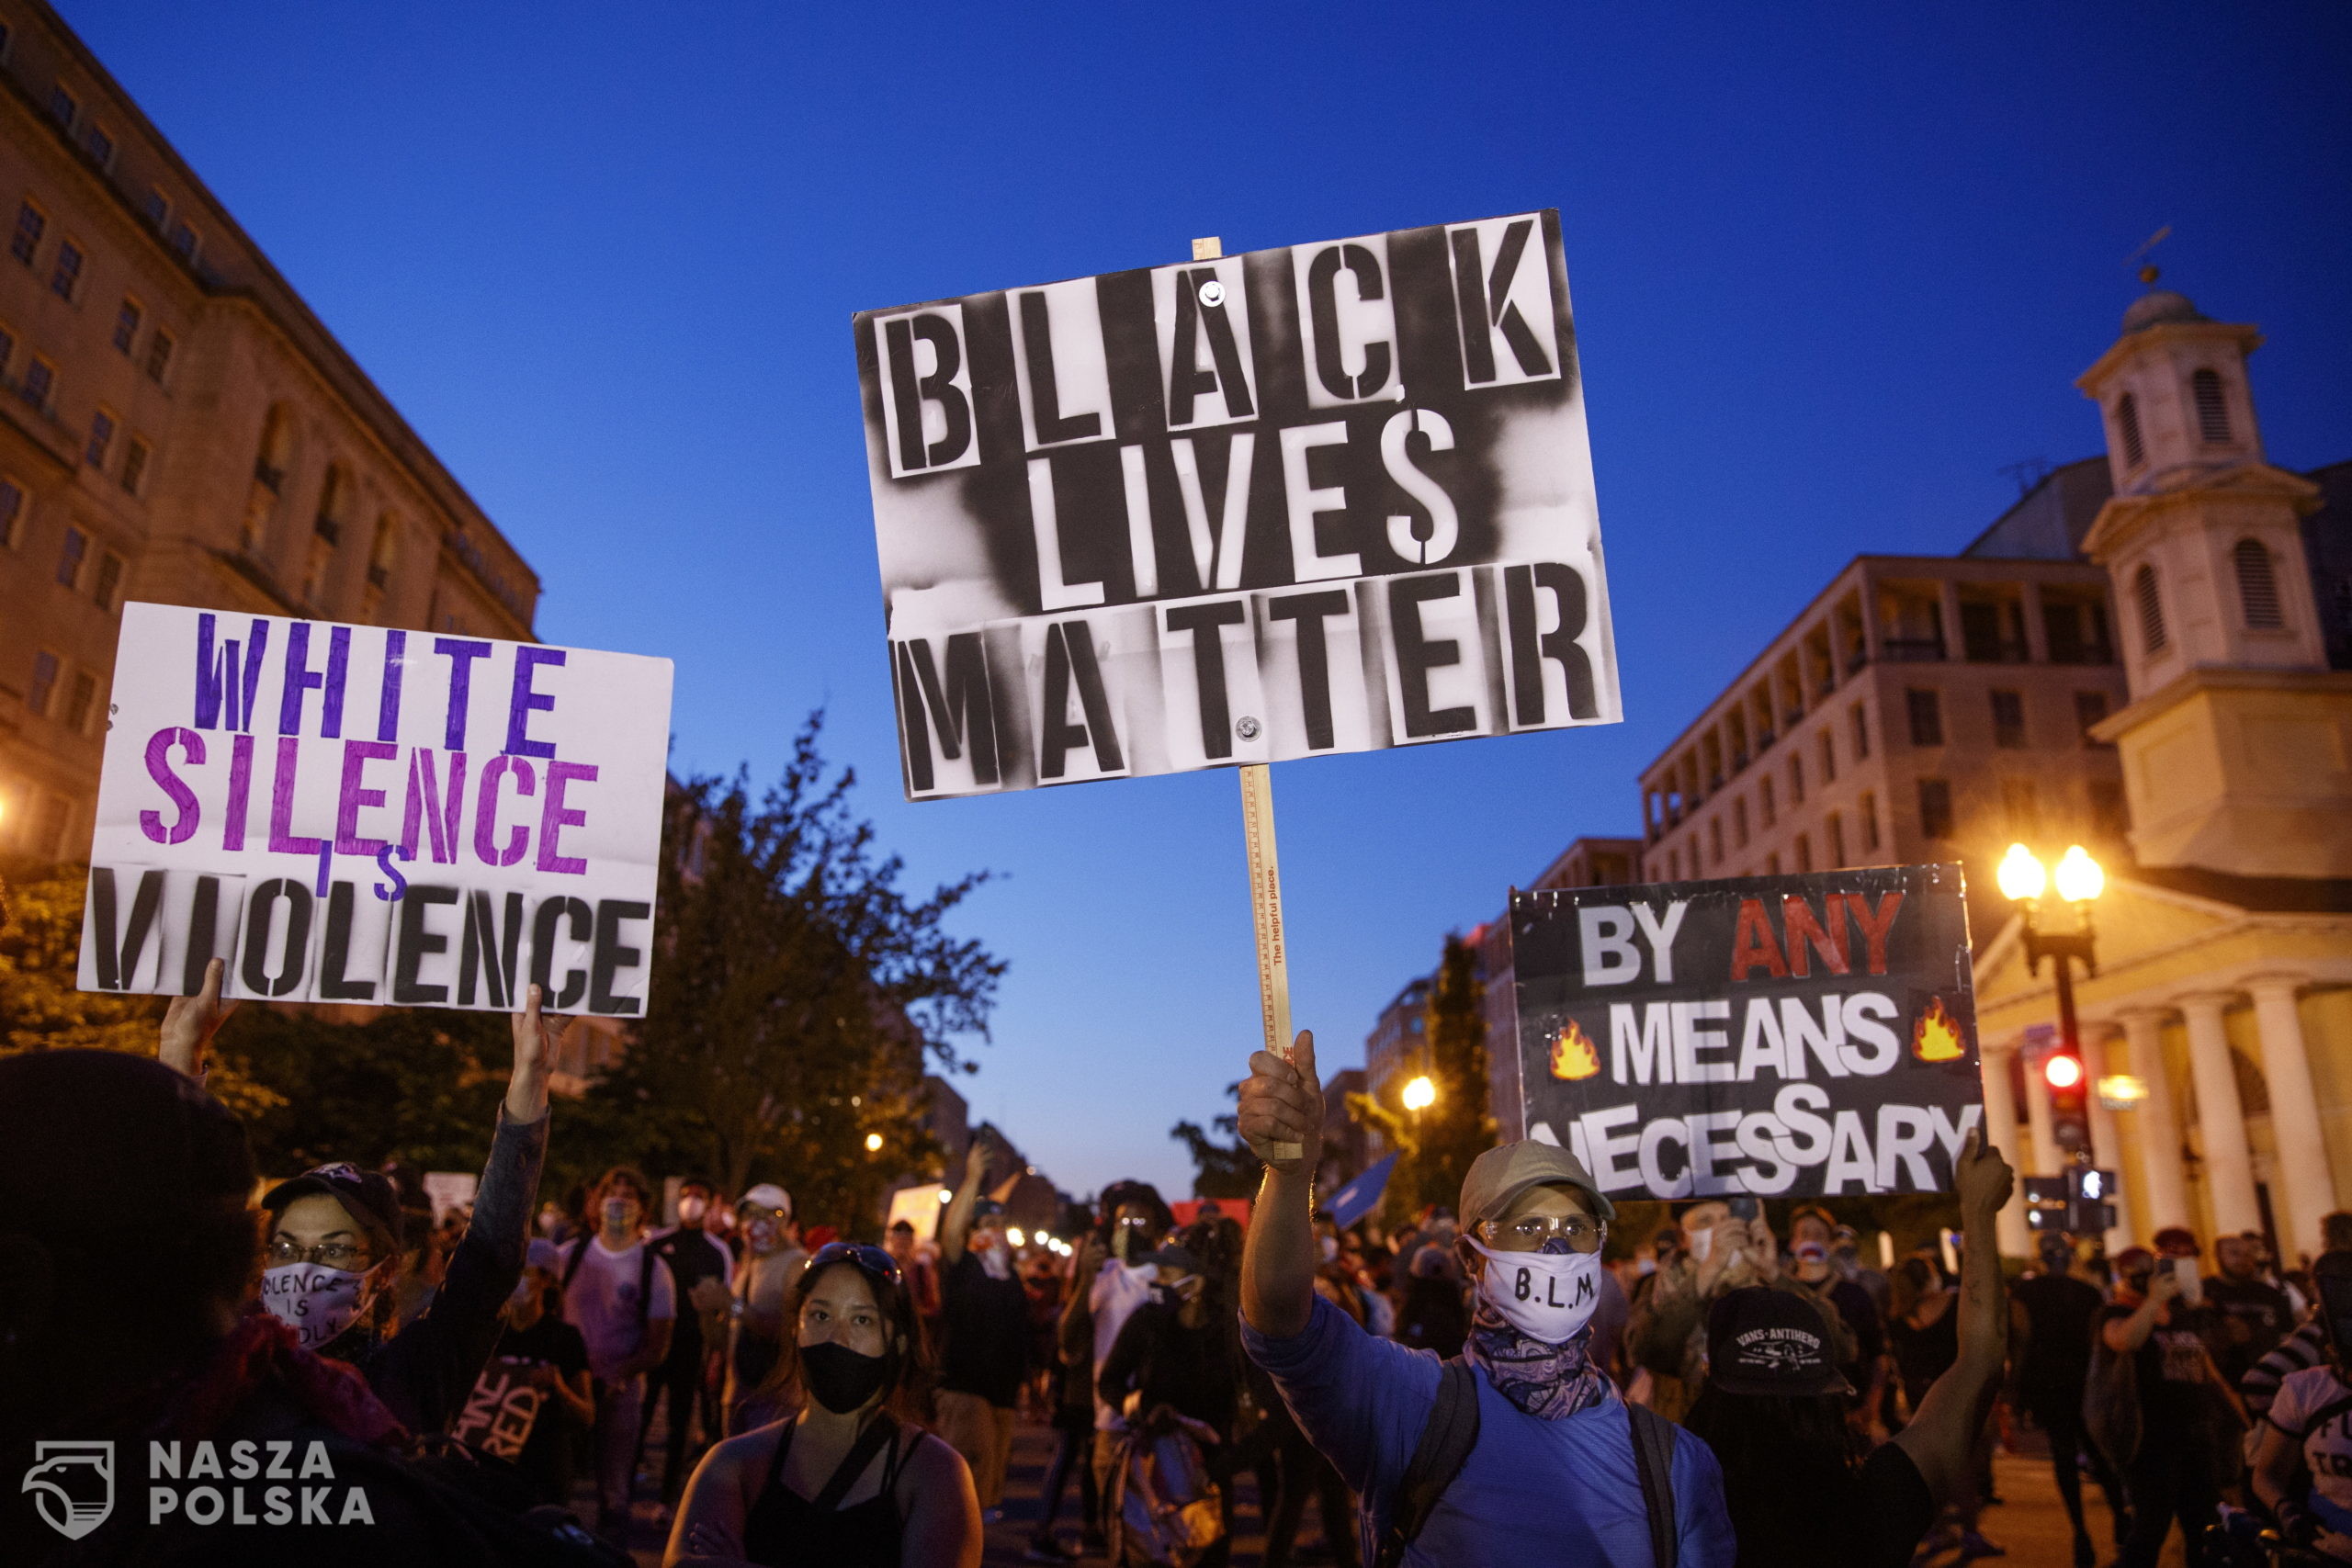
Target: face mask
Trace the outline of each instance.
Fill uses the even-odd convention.
[[[297,1329],[303,1349],[316,1349],[340,1336],[360,1314],[374,1293],[366,1288],[366,1274],[305,1262],[266,1269],[262,1283],[262,1302],[270,1314]]]
[[[1327,1264],[1336,1260],[1339,1254],[1339,1245],[1335,1237],[1321,1237],[1319,1244],[1319,1254],[1322,1261]]]
[[[777,1227],[774,1221],[755,1219],[745,1225],[745,1237],[754,1251],[764,1253],[770,1251],[775,1246],[777,1235]]]
[[[682,1197],[677,1205],[677,1212],[681,1224],[690,1226],[698,1224],[703,1219],[707,1212],[707,1201],[698,1196]]]
[[[1143,1237],[1149,1222],[1142,1220],[1123,1220],[1117,1224],[1113,1236],[1113,1247],[1114,1254],[1122,1262],[1125,1261]]]
[[[1636,1259],[1636,1272],[1642,1276],[1648,1276],[1656,1273],[1658,1266],[1655,1258],[1645,1257]]]
[[[1715,1235],[1710,1227],[1686,1235],[1687,1251],[1695,1263],[1704,1263],[1710,1259]]]
[[[601,1207],[605,1225],[610,1228],[633,1229],[638,1213],[638,1205],[633,1199],[619,1197],[606,1199]]]
[[[1792,1248],[1792,1255],[1800,1264],[1815,1265],[1825,1263],[1828,1258],[1828,1249],[1820,1243],[1808,1241],[1796,1244]]]
[[[864,1406],[883,1386],[888,1372],[888,1358],[861,1354],[831,1341],[800,1348],[799,1352],[805,1380],[812,1396],[826,1409],[836,1414],[848,1414]]]
[[[984,1248],[976,1248],[974,1254],[978,1259],[987,1276],[992,1280],[1001,1280],[1011,1278],[1011,1257],[1006,1249],[998,1246],[989,1246]]]
[[[1570,1340],[1588,1325],[1598,1304],[1601,1254],[1498,1252],[1474,1242],[1473,1246],[1488,1261],[1479,1279],[1479,1293],[1511,1325],[1536,1341],[1556,1345]]]

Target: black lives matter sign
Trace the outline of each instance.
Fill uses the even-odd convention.
[[[1530,1135],[1571,1147],[1609,1193],[1663,1199],[1751,1194],[1804,1196],[1946,1190],[1964,1133],[1983,1119],[1970,957],[1960,868],[1931,864],[1659,886],[1513,894],[1511,914],[1523,1103]]]
[[[912,798],[954,795],[1615,721],[1620,708],[1575,338],[1556,214],[1549,211],[1251,253],[859,314],[854,322],[905,784]]]

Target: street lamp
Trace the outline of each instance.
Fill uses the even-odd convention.
[[[1418,1113],[1434,1102],[1436,1096],[1435,1087],[1430,1077],[1425,1075],[1414,1077],[1403,1089],[1401,1097],[1404,1107]]]
[[[2012,844],[1996,870],[1997,886],[2018,911],[2029,975],[2036,974],[2044,956],[2052,960],[2060,1018],[2060,1046],[2045,1058],[2041,1067],[2051,1093],[2053,1139],[2081,1167],[2088,1168],[2093,1160],[2086,1106],[2087,1091],[2073,991],[2072,964],[2080,961],[2087,976],[2097,974],[2092,905],[2104,889],[2104,871],[2079,843],[2069,847],[2058,864],[2054,879],[2060,899],[2075,908],[2075,928],[2067,931],[2045,931],[2038,922],[2041,900],[2052,877],[2024,844]]]
[[[870,1153],[878,1153],[883,1146],[884,1139],[878,1132],[867,1134],[864,1141],[865,1149]]]

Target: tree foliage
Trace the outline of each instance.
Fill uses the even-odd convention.
[[[1378,1130],[1400,1152],[1382,1201],[1384,1222],[1394,1230],[1411,1221],[1428,1205],[1455,1206],[1468,1165],[1495,1143],[1497,1126],[1491,1112],[1482,982],[1478,979],[1476,954],[1458,935],[1449,933],[1426,1005],[1423,1033],[1429,1054],[1427,1069],[1436,1093],[1431,1105],[1416,1113],[1371,1096],[1351,1095],[1348,1107],[1353,1118]],[[1393,1100],[1400,1086],[1391,1083],[1383,1093]]]
[[[937,1155],[922,1127],[924,1066],[957,1066],[956,1036],[985,1032],[1002,964],[978,942],[949,934],[945,919],[986,877],[976,873],[917,898],[900,889],[901,861],[877,854],[873,826],[850,809],[851,771],[830,773],[819,750],[821,713],[803,726],[781,778],[755,799],[747,776],[688,778],[667,799],[650,1010],[625,1057],[589,1095],[592,1102],[635,1132],[644,1148],[697,1167],[736,1192],[761,1178],[784,1181],[802,1213],[852,1227],[876,1213],[892,1176],[934,1163]]]
[[[77,864],[35,865],[20,864],[0,867],[0,1051],[82,1047],[153,1052],[164,1002],[161,998],[77,991],[75,984],[87,868]]]
[[[1256,1194],[1262,1168],[1255,1154],[1238,1137],[1238,1112],[1227,1112],[1213,1119],[1214,1131],[1226,1134],[1227,1141],[1219,1142],[1192,1120],[1180,1121],[1170,1129],[1170,1137],[1184,1145],[1195,1166],[1194,1198],[1249,1199]],[[1226,1096],[1238,1100],[1238,1082],[1227,1085]]]

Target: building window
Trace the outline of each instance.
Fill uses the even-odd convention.
[[[141,493],[152,450],[145,440],[134,437],[129,442],[119,481],[123,491],[134,495]]]
[[[20,386],[20,396],[25,402],[33,408],[47,412],[54,389],[55,367],[44,359],[35,357],[26,369]]]
[[[1822,775],[1824,784],[1834,783],[1837,777],[1837,762],[1833,731],[1826,728],[1819,733],[1819,750]]]
[[[2249,629],[2275,629],[2284,626],[2282,606],[2270,553],[2265,546],[2252,537],[2240,540],[2233,549],[2233,559],[2245,624]]]
[[[313,538],[300,591],[300,596],[305,603],[315,607],[322,604],[334,554],[332,545],[323,538]]]
[[[111,445],[116,433],[116,421],[107,411],[102,409],[94,412],[85,449],[85,459],[90,466],[103,469],[110,454]]]
[[[1766,874],[1776,876],[1781,874],[1781,865],[1780,854],[1776,852],[1767,855]]]
[[[1944,744],[1944,734],[1940,713],[1939,694],[1936,690],[1912,688],[1905,692],[1906,707],[1911,743],[1916,747],[1935,747]]]
[[[1710,864],[1720,867],[1724,858],[1724,839],[1721,818],[1719,816],[1710,820],[1708,840],[1708,860]]]
[[[1681,881],[1681,865],[1679,849],[1669,852],[1668,863],[1668,877],[1669,881]]]
[[[2076,721],[2086,748],[2107,750],[2109,745],[2095,739],[2091,733],[2092,729],[2108,716],[2109,706],[2108,694],[2104,692],[2078,691],[2074,695]]]
[[[33,264],[37,249],[45,231],[46,217],[28,201],[21,204],[10,246],[12,254],[28,267]]]
[[[201,243],[195,230],[184,221],[173,224],[166,242],[171,250],[190,265],[194,264]]]
[[[61,243],[55,258],[51,283],[51,291],[70,301],[76,297],[85,260],[82,249],[71,240]]]
[[[113,347],[127,356],[131,354],[143,314],[141,307],[135,301],[126,297],[119,307],[112,338]]]
[[[2030,778],[2005,777],[2001,783],[2004,811],[2012,839],[2018,840],[2031,840],[2040,838],[2041,829],[2036,785]]]
[[[48,714],[60,669],[60,661],[54,654],[43,650],[36,652],[31,681],[27,698],[28,708],[37,716],[44,716]]]
[[[2191,376],[2191,393],[2201,440],[2207,444],[2225,444],[2233,439],[2223,385],[2221,377],[2211,369],[2199,369]]]
[[[1868,720],[1865,706],[1859,702],[1851,705],[1849,712],[1854,756],[1858,761],[1868,759],[1871,754]]]
[[[2007,749],[2023,749],[2027,744],[2024,708],[2021,692],[1997,689],[1990,692],[1990,698],[1996,746]]]
[[[1747,799],[1743,796],[1736,798],[1733,804],[1734,838],[1736,849],[1745,850],[1748,846],[1750,835]]]
[[[20,524],[26,509],[25,491],[19,483],[11,478],[0,477],[0,547],[14,547],[19,543]]]
[[[2143,564],[2134,575],[2133,589],[2140,622],[2144,653],[2152,658],[2163,652],[2168,644],[2158,579],[2152,564]]]
[[[1833,811],[1827,814],[1826,822],[1827,844],[1833,868],[1843,867],[1847,863],[1843,820],[1840,812]]]
[[[2127,469],[2137,468],[2144,459],[2144,446],[2134,396],[2126,391],[2117,402],[2115,414]]]
[[[69,128],[74,124],[78,111],[78,101],[60,84],[53,86],[47,101],[48,113],[60,124]]]
[[[1874,793],[1866,791],[1860,797],[1858,812],[1861,824],[1863,849],[1866,853],[1875,853],[1880,850],[1882,841],[1876,798]]]
[[[96,678],[88,671],[78,670],[74,673],[62,719],[68,728],[77,732],[84,732],[88,725],[96,694]]]
[[[2096,779],[2089,782],[2089,795],[2094,828],[2102,836],[2116,840],[2123,839],[2129,832],[2130,823],[2124,789],[2120,780]]]
[[[1921,831],[1926,838],[1938,840],[1950,839],[1952,831],[1952,812],[1950,782],[1940,778],[1921,778],[1917,784]]]
[[[160,231],[164,228],[169,215],[170,206],[168,198],[160,188],[151,187],[142,201],[141,210],[147,220]]]
[[[1805,798],[1805,784],[1804,758],[1800,755],[1791,756],[1789,771],[1790,791],[1792,805],[1802,805]]]
[[[1777,818],[1774,780],[1768,775],[1760,781],[1759,793],[1759,805],[1763,826],[1769,829],[1776,825]]]
[[[111,612],[114,608],[127,569],[124,558],[111,550],[102,557],[92,597],[100,606]]]
[[[145,372],[150,379],[159,384],[164,383],[172,360],[175,345],[172,335],[158,327],[151,335],[145,365]]]
[[[115,153],[116,144],[111,135],[97,124],[92,123],[86,130],[84,140],[85,148],[92,159],[103,169],[110,167]]]
[[[77,527],[69,525],[66,530],[55,577],[56,582],[70,589],[77,587],[88,549],[88,537]]]
[[[1801,833],[1796,836],[1793,846],[1796,863],[1796,871],[1799,874],[1811,873],[1814,869],[1812,849],[1809,838],[1804,834]]]
[[[4,329],[0,329],[0,371],[5,371],[7,365],[13,358],[15,341],[14,335]]]

